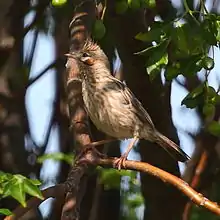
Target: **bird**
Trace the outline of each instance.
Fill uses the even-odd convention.
[[[111,73],[109,61],[106,55],[99,45],[90,39],[88,39],[80,50],[69,52],[66,56],[70,59],[74,59],[76,65],[79,70],[80,79],[82,82],[82,95],[85,108],[91,120],[97,129],[110,136],[119,140],[129,139],[132,138],[125,152],[115,163],[115,165],[119,170],[124,167],[129,153],[135,144],[140,139],[144,139],[156,143],[162,147],[178,161],[185,162],[191,158],[175,143],[159,132],[156,128],[151,118],[148,113],[126,84],[114,77]]]

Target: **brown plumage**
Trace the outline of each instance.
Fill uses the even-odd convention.
[[[111,75],[109,65],[108,59],[99,46],[90,40],[88,40],[82,49],[78,52],[68,54],[68,58],[74,58],[80,71],[82,82],[82,93],[85,106],[88,113],[91,119],[97,128],[108,135],[118,139],[128,139],[126,138],[145,139],[157,143],[172,155],[179,161],[184,162],[189,158],[185,152],[172,141],[157,131],[149,115],[142,105],[126,85]],[[122,166],[135,142],[134,140],[129,146],[125,154],[120,159],[117,164],[119,168]]]

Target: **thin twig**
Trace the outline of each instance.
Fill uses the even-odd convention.
[[[30,79],[27,85],[26,84],[26,89],[34,83],[39,79],[49,70],[53,68],[55,68],[57,61],[56,59],[55,61],[50,64],[47,66],[38,74],[37,75],[35,78]]]
[[[103,22],[105,14],[107,7],[107,0],[105,0],[104,3],[104,7],[102,12],[101,19]]]
[[[37,42],[39,34],[39,30],[37,29],[34,30],[34,35],[32,44],[30,52],[28,55],[28,57],[27,57],[25,62],[26,62],[29,67],[33,66],[32,65],[32,63],[33,59],[37,44]]]

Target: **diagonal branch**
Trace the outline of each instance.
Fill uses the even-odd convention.
[[[128,169],[146,173],[159,179],[166,183],[170,184],[176,188],[189,198],[192,202],[199,206],[203,207],[219,216],[220,216],[220,208],[218,204],[209,200],[200,193],[195,190],[191,187],[184,181],[176,176],[173,175],[161,169],[144,162],[126,160],[124,169]],[[59,198],[64,196],[65,192],[71,190],[73,193],[73,187],[75,193],[77,193],[81,177],[84,173],[86,166],[85,162],[88,164],[96,166],[100,165],[101,166],[106,167],[104,166],[113,167],[115,163],[118,158],[103,159],[98,157],[94,152],[90,151],[83,155],[79,161],[75,165],[72,170],[73,174],[69,175],[69,179],[66,183],[51,187],[47,189],[42,191],[45,200],[50,197]],[[38,206],[42,201],[37,198],[31,198],[27,203],[27,208],[19,207],[13,211],[14,216],[10,216],[5,218],[5,220],[12,220],[17,219],[25,214],[29,210]],[[77,205],[76,203],[71,206]]]
[[[172,185],[179,190],[184,194],[194,203],[199,206],[203,207],[216,214],[220,217],[220,208],[218,204],[209,200],[200,193],[195,190],[191,187],[186,182],[179,178],[163,170],[151,165],[147,163],[135,161],[126,161],[125,164],[126,169],[134,170],[142,172],[147,173],[158,178],[164,182]],[[99,165],[104,166],[109,166],[114,167],[114,164],[117,159],[118,158],[113,158],[115,159],[99,159],[95,162]]]

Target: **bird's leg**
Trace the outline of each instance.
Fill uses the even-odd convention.
[[[137,137],[134,137],[129,144],[127,148],[125,153],[119,158],[115,161],[114,166],[119,169],[120,171],[121,167],[125,167],[125,162],[127,159],[128,155],[133,147],[135,143],[138,139]]]
[[[95,151],[98,156],[102,158],[106,157],[107,156],[103,154],[96,149],[96,146],[98,146],[112,142],[118,140],[116,139],[112,139],[114,138],[110,139],[98,141],[93,142],[84,146],[80,153],[79,152],[78,158],[82,157],[82,156],[90,150],[91,150]]]

